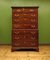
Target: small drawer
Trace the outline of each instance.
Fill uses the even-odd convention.
[[[24,8],[18,8],[20,7],[13,9],[12,12],[14,13],[19,12],[17,13],[24,12],[36,12],[38,10],[35,8],[30,8],[24,7],[26,8],[22,7]]]

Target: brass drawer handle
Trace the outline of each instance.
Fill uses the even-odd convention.
[[[16,17],[20,15],[18,14],[13,15],[16,16]]]
[[[18,16],[16,14],[13,16]]]
[[[19,16],[19,14],[15,15],[18,16]]]
[[[19,34],[19,32],[14,32],[15,34]]]
[[[35,34],[35,30],[34,32],[30,32],[33,34]]]
[[[22,10],[18,9],[15,11],[19,12]]]
[[[15,19],[15,20],[13,21],[18,22],[20,21]]]
[[[32,12],[35,10],[31,9],[29,10]]]
[[[35,27],[35,25],[33,25],[30,27]]]

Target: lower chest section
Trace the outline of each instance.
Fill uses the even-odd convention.
[[[20,47],[37,47],[38,45],[38,30],[22,30],[18,29],[20,30],[13,30],[12,38],[13,40],[12,39],[13,43],[13,46]]]

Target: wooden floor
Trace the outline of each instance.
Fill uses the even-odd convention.
[[[50,46],[39,46],[39,52],[33,51],[17,51],[11,52],[11,46],[5,45],[0,45],[0,60],[50,60]]]

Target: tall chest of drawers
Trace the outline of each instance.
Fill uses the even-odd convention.
[[[39,49],[38,45],[39,47],[38,38],[38,7],[36,6],[34,7],[12,7],[12,51],[23,49],[30,49],[38,51]]]

